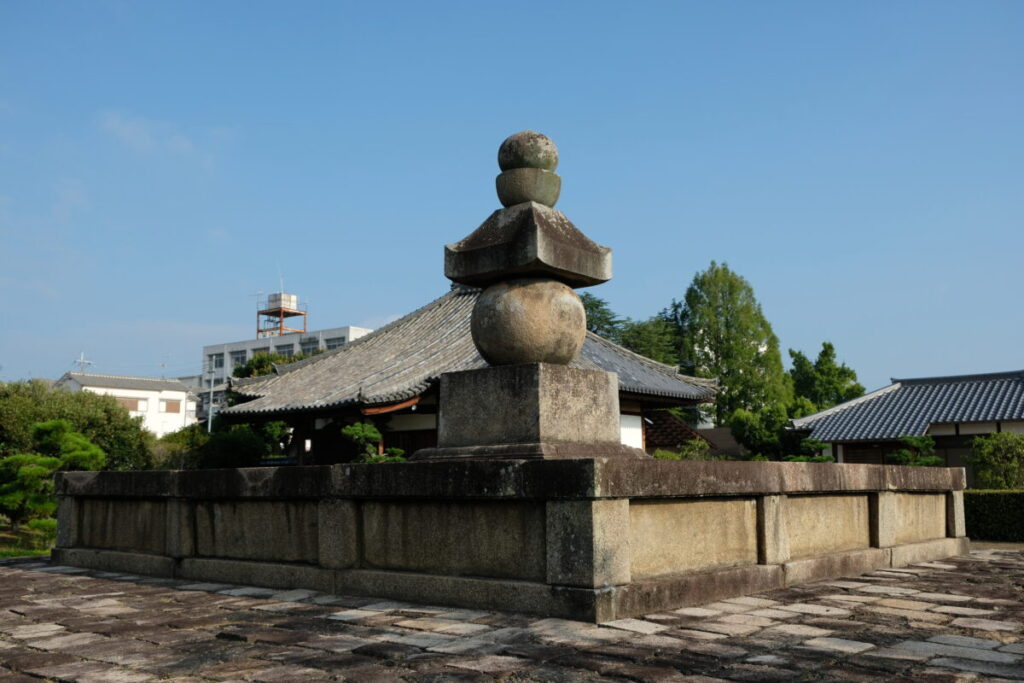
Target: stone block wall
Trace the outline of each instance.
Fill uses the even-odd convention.
[[[199,580],[370,594],[404,600],[519,611],[603,621],[819,579],[964,553],[963,470],[833,464],[593,460],[476,461],[176,472],[68,473],[59,478],[59,538],[54,560],[67,564]]]

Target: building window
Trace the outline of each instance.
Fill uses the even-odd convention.
[[[286,356],[290,356],[294,355],[294,344],[288,344],[286,345],[279,345],[275,346],[275,352],[281,355]]]
[[[162,399],[160,402],[160,413],[181,413],[181,400],[166,400]]]
[[[270,350],[269,347],[261,347],[252,349],[253,356],[260,354],[269,354]]]
[[[146,399],[133,398],[127,397],[115,397],[115,399],[120,406],[131,412],[146,412],[148,405]]]
[[[224,356],[223,352],[218,354],[209,354],[208,357],[209,366],[212,368],[224,368]]]
[[[240,351],[234,351],[230,354],[233,367],[237,367],[246,364],[246,353],[245,349]]]
[[[326,349],[329,350],[337,348],[341,346],[345,343],[346,339],[343,335],[342,337],[330,338],[326,339],[325,342]]]
[[[302,343],[301,348],[302,353],[307,355],[315,353],[319,349],[319,345],[318,341],[315,340],[311,341]]]

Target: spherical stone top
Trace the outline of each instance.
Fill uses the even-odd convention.
[[[519,168],[533,168],[554,171],[558,163],[558,151],[552,140],[543,134],[528,130],[510,135],[501,145],[498,152],[498,160],[499,166],[502,171]]]
[[[483,358],[492,365],[535,363],[569,364],[578,354],[586,337],[586,313],[579,296],[567,285],[549,278],[519,278],[496,283],[486,288],[478,297],[471,316],[471,334],[475,345]]]

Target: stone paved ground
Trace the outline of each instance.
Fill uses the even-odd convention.
[[[868,680],[913,681],[1024,680],[1024,551],[982,550],[969,556],[808,585],[598,625],[512,614],[398,603],[381,599],[186,582],[81,570],[22,560],[0,562],[0,682],[48,679],[63,681],[308,681],[323,680],[384,681],[555,681]]]

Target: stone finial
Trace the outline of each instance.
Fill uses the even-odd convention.
[[[507,138],[501,145],[498,152],[498,163],[502,172],[496,179],[496,186],[499,199],[505,208],[532,201],[553,208],[560,194],[561,179],[554,171],[558,162],[557,148],[551,139],[544,135],[533,131],[522,131]]]
[[[445,275],[453,281],[485,288],[476,302],[471,321],[472,337],[479,352],[492,366],[535,363],[570,364],[578,354],[586,335],[584,306],[572,288],[596,285],[611,278],[611,250],[592,242],[560,212],[552,208],[560,191],[560,178],[553,172],[558,162],[558,150],[549,138],[531,130],[510,135],[499,148],[498,163],[503,172],[496,179],[499,197],[506,208],[496,211],[475,231],[458,243],[445,246]]]
[[[508,137],[499,148],[498,161],[503,172],[497,179],[499,196],[506,208],[497,210],[477,229],[462,240],[445,246],[445,275],[456,283],[484,287],[510,278],[549,277],[575,288],[600,284],[612,278],[611,250],[590,240],[563,214],[552,207],[558,195],[561,180],[553,171],[558,162],[557,148],[547,136],[531,131],[524,131]]]

